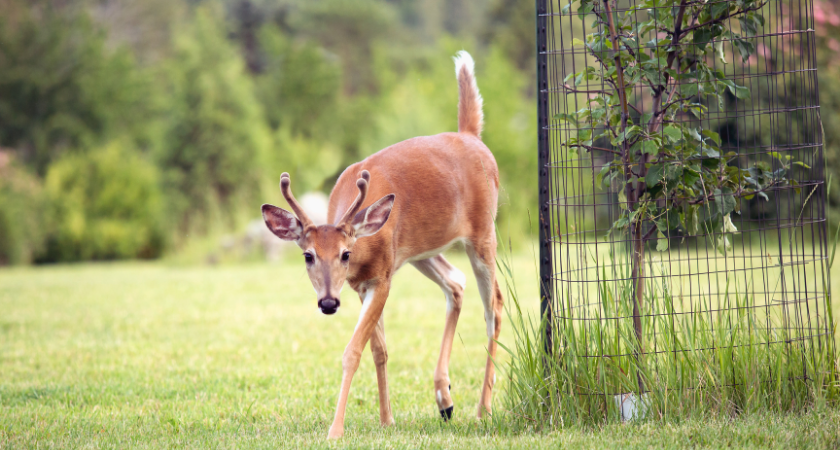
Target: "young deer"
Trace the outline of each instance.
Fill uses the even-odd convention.
[[[474,77],[474,64],[470,55],[462,50],[455,58],[456,74],[459,87],[458,132],[410,139],[388,147],[347,168],[338,179],[329,199],[328,220],[331,224],[317,226],[311,222],[292,195],[289,174],[281,174],[281,190],[295,214],[268,204],[261,206],[267,227],[281,239],[295,241],[303,251],[308,275],[318,296],[318,306],[324,314],[334,314],[340,306],[339,295],[345,281],[359,294],[363,304],[358,322],[342,358],[343,374],[335,417],[328,434],[330,439],[343,436],[345,410],[352,378],[358,367],[361,354],[369,339],[377,374],[381,424],[390,426],[394,422],[390,406],[386,371],[387,355],[382,314],[393,275],[407,262],[440,286],[446,296],[446,321],[439,359],[434,374],[435,399],[445,421],[451,418],[454,406],[449,391],[448,365],[465,286],[465,275],[448,262],[441,253],[458,241],[463,243],[470,259],[484,306],[488,343],[488,355],[477,416],[491,413],[492,388],[495,382],[493,361],[496,355],[503,303],[502,295],[495,277],[496,236],[494,227],[499,185],[499,173],[493,155],[480,139],[483,119],[482,102]]]

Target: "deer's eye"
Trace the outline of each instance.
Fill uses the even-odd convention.
[[[304,253],[305,262],[308,264],[312,263],[314,262],[314,258],[312,254],[310,253]]]
[[[351,252],[347,251],[346,251],[342,253],[341,260],[344,262],[350,261],[349,260]]]

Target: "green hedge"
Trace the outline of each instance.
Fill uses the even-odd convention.
[[[53,218],[47,226],[47,250],[38,258],[43,262],[57,262],[96,259],[151,258],[159,256],[164,248],[165,235],[161,223],[162,203],[156,167],[141,156],[139,152],[122,142],[117,141],[85,153],[66,155],[50,166],[45,181],[45,194],[49,203],[47,215]]]

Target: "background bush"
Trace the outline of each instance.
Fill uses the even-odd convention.
[[[22,167],[14,161],[11,154],[0,150],[0,265],[9,264],[21,264],[30,263],[44,248],[45,236],[43,232],[45,216],[44,212],[46,204],[44,200],[43,191],[38,178],[30,174]]]
[[[84,153],[67,155],[51,164],[45,180],[45,194],[49,203],[48,220],[45,226],[47,233],[46,251],[39,258],[44,261],[68,261],[94,259],[151,258],[159,256],[164,249],[165,237],[161,224],[162,200],[159,188],[158,169],[128,144],[116,141]]]
[[[536,129],[533,1],[520,0],[171,0],[0,0],[0,150],[14,158],[14,174],[0,179],[1,264],[143,257],[182,252],[197,241],[218,245],[211,237],[244,229],[246,223],[259,219],[259,205],[267,201],[283,205],[277,185],[280,172],[291,172],[296,192],[329,191],[344,167],[402,139],[457,129],[457,88],[450,56],[464,48],[476,59],[478,83],[484,97],[486,124],[483,139],[499,161],[503,190],[500,196],[499,225],[502,235],[520,249],[533,237],[530,215],[536,210]],[[837,161],[840,150],[840,90],[836,82],[840,49],[840,0],[815,0],[816,43],[820,67],[821,114],[826,125],[826,160]],[[840,181],[832,184],[831,207],[840,201]],[[108,185],[109,207],[100,207],[101,187]],[[118,198],[136,208],[136,216],[120,208]],[[130,174],[127,180],[112,178],[110,169]],[[832,209],[832,224],[840,219]]]

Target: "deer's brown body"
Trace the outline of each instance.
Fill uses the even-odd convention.
[[[493,234],[499,183],[497,166],[491,153],[478,137],[463,133],[445,133],[433,136],[413,138],[387,148],[358,163],[349,166],[340,177],[330,197],[328,221],[334,223],[350,206],[348,198],[352,199],[358,191],[355,183],[361,170],[368,170],[371,176],[368,195],[363,207],[388,194],[394,193],[397,199],[386,223],[377,234],[357,241],[346,278],[354,290],[372,274],[389,273],[409,262],[438,254],[456,241],[479,242]],[[464,176],[465,173],[481,174],[482,182],[475,184],[475,177]]]
[[[463,243],[471,262],[485,309],[489,351],[478,412],[479,417],[490,412],[492,389],[495,379],[492,360],[495,356],[503,301],[495,276],[496,241],[494,224],[500,176],[493,155],[480,139],[482,121],[481,100],[474,78],[471,58],[463,51],[456,60],[456,73],[459,84],[459,132],[410,139],[391,146],[347,168],[339,178],[330,196],[328,220],[331,224],[316,226],[307,219],[291,194],[288,175],[281,176],[281,188],[297,216],[270,205],[263,205],[263,214],[270,229],[281,238],[295,241],[305,251],[308,273],[319,298],[319,306],[325,314],[333,314],[339,307],[338,295],[345,280],[361,297],[363,305],[358,324],[342,358],[343,376],[335,418],[329,432],[331,439],[343,435],[344,414],[350,386],[365,344],[370,340],[378,378],[381,422],[386,426],[393,423],[388,392],[386,368],[387,356],[382,315],[394,273],[408,262],[440,286],[446,297],[446,322],[440,356],[434,376],[435,398],[442,415],[449,420],[454,409],[449,390],[448,364],[465,285],[465,276],[440,254],[456,242]]]

